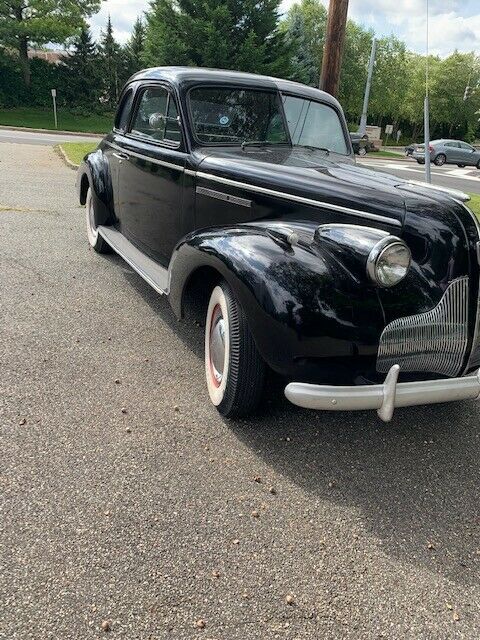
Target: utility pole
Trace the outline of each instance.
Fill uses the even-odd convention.
[[[322,67],[319,86],[323,90],[334,96],[338,96],[340,73],[343,54],[349,0],[330,0],[327,25],[326,30],[326,37],[323,55]]]
[[[429,0],[426,0],[426,80],[426,87],[424,107],[424,144],[425,152],[424,156],[425,160],[425,180],[427,183],[431,183],[430,140],[429,113]]]
[[[377,39],[373,38],[370,58],[369,63],[367,80],[364,97],[363,108],[360,123],[359,129],[359,133],[363,135],[366,133],[367,119],[369,99],[372,79],[375,60],[376,50],[376,40]]]

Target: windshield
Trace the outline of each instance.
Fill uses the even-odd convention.
[[[235,88],[202,87],[191,90],[189,96],[193,127],[196,138],[202,143],[232,143],[263,142],[273,144],[278,143],[289,144],[289,139],[283,116],[280,98],[278,93],[274,91],[263,91]]]
[[[289,96],[283,96],[283,104],[293,146],[303,146],[324,149],[341,154],[347,155],[349,153],[342,124],[336,111],[329,105],[301,98]]]

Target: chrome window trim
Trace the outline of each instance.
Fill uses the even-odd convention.
[[[324,209],[328,209],[339,212],[376,221],[385,224],[401,227],[402,223],[398,220],[367,212],[360,211],[339,205],[337,205],[278,191],[271,189],[240,182],[211,174],[204,173],[199,171],[196,174],[198,178],[209,180],[230,186],[265,195],[267,195]]]

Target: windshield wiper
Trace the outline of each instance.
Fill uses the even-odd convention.
[[[304,145],[296,144],[293,146],[298,147],[305,148],[314,151],[324,151],[328,156],[331,152],[330,148],[323,147],[318,147],[310,145]]]
[[[241,144],[241,148],[243,149],[247,146],[263,146],[284,145],[288,145],[288,142],[275,142],[269,141],[263,140],[265,141],[243,141]]]

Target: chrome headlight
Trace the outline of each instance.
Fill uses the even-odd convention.
[[[369,255],[367,261],[367,273],[372,282],[377,285],[383,287],[391,287],[397,284],[407,275],[411,261],[411,254],[409,249],[405,243],[400,239],[393,236],[389,236],[384,238],[374,246]]]

